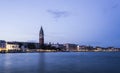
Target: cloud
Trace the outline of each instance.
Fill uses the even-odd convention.
[[[119,5],[120,4],[116,1],[113,1],[112,6],[113,9],[118,7]]]
[[[109,3],[108,6],[105,7],[103,11],[105,12],[103,13],[108,13],[116,9],[118,9],[120,1],[116,0],[111,0],[107,3]]]
[[[57,20],[58,19],[63,17],[67,17],[69,15],[67,11],[54,10],[47,10],[47,12],[53,16],[53,18]]]

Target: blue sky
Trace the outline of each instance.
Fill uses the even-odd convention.
[[[0,38],[1,40],[12,41],[33,41],[38,42],[38,38],[39,30],[42,25],[45,33],[45,41],[46,43],[51,42],[58,43],[56,42],[63,43],[74,43],[84,45],[103,46],[109,46],[120,47],[120,34],[119,30],[120,24],[120,1],[118,0],[1,0],[0,3],[0,31],[1,35]]]

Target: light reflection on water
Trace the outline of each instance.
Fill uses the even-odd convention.
[[[44,59],[45,59],[44,53],[13,53],[11,54],[1,54],[0,56],[2,59],[0,61],[1,62],[0,67],[0,73],[17,73],[15,72],[20,73],[22,72],[23,73],[38,73],[40,71],[43,73],[44,73],[44,67],[45,69],[44,64],[45,64],[44,61],[45,63]]]
[[[5,70],[4,69],[5,73],[10,73],[10,67],[12,63],[11,61],[10,54],[5,54],[5,55],[4,59],[5,57],[4,64],[4,68]]]
[[[39,63],[40,68],[39,72],[44,73],[45,73],[45,55],[46,54],[42,53],[40,55],[40,63],[39,61],[40,65]]]
[[[18,53],[4,54],[0,54],[0,73],[120,73],[119,66],[120,68],[120,52],[88,52],[67,52],[59,52],[57,53]]]

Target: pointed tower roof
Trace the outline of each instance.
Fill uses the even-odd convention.
[[[41,26],[40,30],[40,34],[44,35],[44,34],[42,26]]]

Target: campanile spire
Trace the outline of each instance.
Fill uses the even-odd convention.
[[[41,26],[39,34],[39,42],[40,46],[43,46],[44,44],[44,32],[42,26]]]

